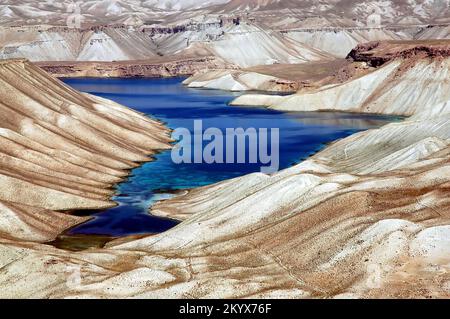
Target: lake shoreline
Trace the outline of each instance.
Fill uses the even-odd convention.
[[[282,169],[295,165],[323,149],[338,139],[363,129],[372,128],[397,119],[386,116],[380,117],[339,113],[293,113],[275,112],[259,108],[228,108],[228,101],[235,97],[235,94],[216,90],[192,89],[182,85],[183,78],[178,77],[170,79],[130,79],[80,78],[65,79],[66,84],[71,85],[76,89],[99,94],[104,98],[112,99],[122,104],[133,105],[136,111],[147,115],[172,129],[176,127],[192,124],[190,118],[203,117],[212,123],[216,123],[211,119],[217,117],[223,123],[229,117],[237,121],[243,117],[248,121],[240,120],[244,127],[259,125],[258,121],[265,121],[283,130],[298,130],[299,137],[282,132],[282,139],[299,139],[299,143],[312,143],[312,149],[302,145],[285,146],[294,150],[288,154],[289,161],[282,159]],[[138,205],[142,214],[150,214],[149,210],[159,201],[187,194],[190,190],[200,186],[205,186],[258,171],[256,168],[227,176],[225,172],[220,175],[200,184],[195,184],[195,180],[207,180],[212,168],[207,165],[200,171],[191,177],[193,182],[185,183],[181,190],[175,181],[168,184],[168,180],[178,181],[178,167],[166,170],[173,166],[165,162],[171,161],[168,151],[154,155],[152,162],[144,163],[130,172],[126,180],[118,185],[114,199],[119,205],[111,209],[111,217],[100,211],[84,213],[93,216],[90,220],[64,231],[53,244],[57,247],[72,247],[79,249],[76,239],[86,237],[82,240],[84,248],[89,248],[88,238],[91,238],[92,247],[103,247],[107,242],[131,236],[155,235],[152,226],[137,233],[102,233],[101,229],[94,225],[107,222],[107,218],[112,218],[111,222],[128,214],[130,218],[136,218],[129,212],[137,210],[133,206]],[[157,181],[141,187],[142,191],[134,189],[127,190],[127,184],[141,185],[139,179],[148,180],[147,172],[157,171],[166,177],[155,179],[166,184],[160,186]],[[166,221],[182,221],[185,216],[163,216],[158,210],[151,213],[152,222],[158,224],[159,220]],[[133,203],[133,196],[159,198],[156,202],[142,207],[139,202]],[[185,113],[187,120],[179,121],[179,112]],[[179,101],[180,109],[172,108],[173,101]],[[188,165],[182,165],[186,175],[191,170]],[[174,196],[163,190],[171,190],[170,193],[180,193]],[[151,104],[160,105],[152,111]],[[113,212],[122,216],[114,218]],[[307,139],[304,134],[313,136]],[[154,161],[164,161],[158,164]],[[201,168],[191,168],[197,171]],[[168,95],[161,96],[167,91]],[[186,114],[187,106],[190,111]],[[226,170],[230,168],[220,166]],[[165,102],[168,106],[163,108]],[[234,127],[230,121],[230,127]],[[136,89],[137,95],[133,93]]]

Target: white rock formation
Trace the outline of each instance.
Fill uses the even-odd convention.
[[[284,92],[288,91],[295,92],[298,88],[298,84],[294,81],[286,80],[275,77],[254,72],[250,72],[234,70],[214,70],[209,72],[203,72],[195,75],[185,80],[183,84],[191,88],[199,88],[216,89],[232,91],[261,91]]]
[[[297,41],[330,54],[336,57],[343,58],[347,56],[348,52],[356,46],[357,44],[371,41],[390,40],[411,40],[411,35],[407,33],[408,30],[397,32],[388,29],[378,28],[374,29],[366,28],[361,28],[347,29],[343,28],[329,29],[324,28],[323,30],[320,29],[294,30],[286,32],[287,36]],[[446,38],[444,37],[433,37],[430,35],[423,35],[423,39],[433,39]]]
[[[450,277],[450,229],[448,225],[450,208],[449,186],[450,182],[450,114],[447,110],[448,78],[437,79],[446,74],[447,60],[443,59],[441,72],[437,67],[437,62],[412,59],[407,70],[402,69],[406,60],[390,62],[371,75],[367,84],[355,79],[359,86],[373,93],[373,83],[379,85],[373,100],[381,112],[411,114],[410,118],[378,129],[362,132],[336,142],[304,162],[272,175],[252,174],[209,186],[191,190],[174,198],[159,203],[151,209],[154,214],[179,218],[185,221],[165,233],[136,240],[113,242],[105,249],[71,253],[40,244],[0,238],[0,296],[5,297],[103,297],[181,298],[242,297],[342,298],[355,297],[448,297]],[[367,100],[366,92],[351,93],[349,89],[342,89],[335,99],[349,110]],[[382,107],[376,101],[393,101],[394,97],[408,103],[410,110],[399,103]],[[392,88],[381,80],[394,74],[400,75],[389,78],[400,88]],[[409,95],[417,90],[436,103],[422,101],[419,95]],[[339,90],[337,85],[322,90]],[[399,82],[398,78],[408,81],[408,86]],[[420,108],[417,99],[424,105]]]
[[[438,60],[420,59],[411,66],[409,59],[398,58],[388,63],[373,72],[358,78],[353,78],[342,84],[331,85],[309,92],[301,92],[287,96],[244,95],[233,101],[231,105],[260,106],[286,111],[305,111],[336,110],[350,112],[357,112],[402,115],[410,116],[424,110],[429,113],[440,111],[434,111],[435,107],[441,107],[442,103],[450,100],[450,91],[442,88],[448,86],[448,79],[450,75],[450,59]]]
[[[57,212],[81,209],[94,209],[110,207],[116,205],[109,199],[113,194],[112,186],[122,180],[127,174],[127,170],[137,166],[134,162],[144,162],[158,150],[167,148],[169,139],[163,126],[158,122],[149,119],[136,112],[105,99],[80,94],[24,60],[7,60],[0,62],[0,111],[2,115],[0,119],[0,211],[0,233],[2,237],[33,241],[47,241],[53,239],[62,231],[86,219],[80,218]]]

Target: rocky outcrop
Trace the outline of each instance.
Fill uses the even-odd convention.
[[[189,76],[201,71],[212,69],[235,69],[238,67],[225,62],[219,58],[209,56],[205,57],[178,57],[163,58],[135,61],[111,62],[41,62],[35,64],[54,76],[62,78],[67,77],[117,77],[121,78],[136,77],[162,77]]]
[[[382,42],[378,41],[361,44],[352,49],[346,58],[359,62],[366,62],[375,67],[381,66],[387,62],[397,59],[408,59],[409,63],[411,63],[413,59],[421,59],[425,58],[436,59],[442,58],[444,59],[450,57],[450,41],[438,40],[433,41],[430,40],[426,41],[384,41]]]
[[[421,31],[419,27],[405,27],[396,29],[383,27],[375,28],[362,27],[352,27],[348,28],[342,27],[303,28],[297,29],[289,29],[282,32],[288,37],[317,49],[321,50],[338,58],[344,58],[352,48],[359,44],[373,41],[390,40],[410,40],[414,39],[414,34]]]
[[[362,76],[351,77],[342,83],[332,84],[305,92],[301,91],[296,94],[285,96],[244,95],[233,101],[231,105],[246,105],[265,106],[279,110],[294,111],[338,110],[340,111],[403,115],[409,116],[416,113],[420,110],[431,108],[450,99],[449,87],[450,61],[448,50],[450,44],[448,40],[430,41],[425,50],[426,41],[415,44],[408,42],[404,43],[390,42],[383,44],[371,43],[356,50],[352,55],[357,60],[365,60],[381,67],[371,68],[371,72]],[[380,48],[387,47],[391,48],[384,51]]]
[[[114,26],[78,29],[66,27],[35,26],[31,27],[0,27],[0,58],[4,59],[13,58],[26,58],[34,62],[39,61],[112,61],[139,60],[153,58],[158,56],[157,47],[146,34],[137,30]]]
[[[289,93],[302,92],[309,92],[327,85],[344,83],[350,79],[365,75],[373,71],[373,67],[365,62],[353,62],[348,59],[336,59],[334,60],[313,62],[298,64],[285,64],[265,65],[236,70],[232,69],[222,70],[213,70],[198,72],[183,82],[187,87],[217,89],[231,91],[260,91]]]
[[[197,73],[183,82],[186,85],[191,88],[201,88],[216,89],[232,91],[258,91],[281,92],[296,92],[299,88],[298,82],[278,78],[271,76],[258,73],[235,70],[211,70],[213,71]]]
[[[168,133],[162,124],[111,101],[77,92],[25,60],[8,60],[0,62],[0,148],[0,236],[4,238],[41,242],[51,240],[63,230],[84,220],[64,213],[76,210],[108,208],[116,204],[110,200],[114,192],[112,187],[126,177],[129,169],[136,167],[138,162],[150,161],[149,156],[161,149],[167,149],[169,140]]]

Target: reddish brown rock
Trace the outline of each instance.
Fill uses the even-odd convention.
[[[125,78],[134,77],[162,77],[189,76],[203,70],[214,69],[235,69],[236,67],[216,57],[211,56],[199,57],[175,57],[168,58],[157,58],[149,60],[104,62],[40,62],[35,64],[54,76],[62,78],[67,77],[121,77]]]

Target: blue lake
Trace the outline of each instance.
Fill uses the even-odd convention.
[[[64,82],[78,90],[110,99],[165,122],[172,130],[181,127],[193,130],[194,120],[203,120],[204,129],[211,127],[219,128],[225,133],[226,128],[279,128],[280,169],[286,168],[304,159],[320,150],[328,143],[360,131],[381,126],[396,119],[391,117],[340,113],[286,113],[260,108],[251,108],[231,107],[226,104],[239,95],[222,91],[189,89],[183,86],[181,78],[159,79],[81,79],[65,79]],[[176,221],[155,217],[148,213],[150,207],[157,200],[170,197],[171,191],[202,186],[250,173],[260,171],[261,164],[175,164],[171,159],[171,151],[166,151],[155,156],[155,161],[147,163],[133,171],[128,180],[117,187],[117,195],[114,199],[120,206],[105,211],[83,212],[83,214],[94,215],[93,219],[68,231],[66,235],[98,235],[116,237],[162,232],[176,225]]]

